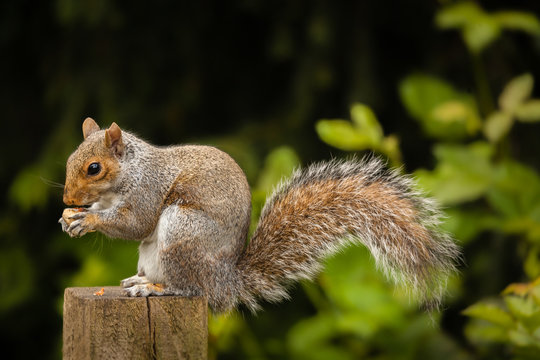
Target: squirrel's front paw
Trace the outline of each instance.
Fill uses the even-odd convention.
[[[92,214],[86,211],[81,211],[77,209],[71,209],[69,208],[64,210],[62,217],[59,222],[62,226],[62,230],[72,237],[79,237],[84,235],[89,232],[95,231],[90,221],[91,216]]]
[[[149,284],[151,282],[144,276],[134,275],[121,281],[121,286],[124,288],[128,288],[137,285]]]
[[[59,224],[60,222],[62,229],[62,231],[66,232],[69,226],[62,216],[58,221]]]

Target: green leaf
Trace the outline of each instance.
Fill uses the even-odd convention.
[[[372,145],[371,140],[368,136],[359,132],[350,121],[342,120],[321,120],[316,123],[316,131],[321,139],[328,144],[344,151],[354,151],[368,148]]]
[[[511,128],[513,123],[513,119],[512,116],[506,113],[496,111],[489,116],[484,124],[484,128],[483,131],[488,140],[493,143],[497,142],[507,134]]]
[[[540,99],[533,99],[520,104],[515,110],[515,115],[519,121],[524,122],[536,122],[540,121]]]
[[[481,123],[479,118],[475,112],[476,111],[468,102],[461,100],[450,100],[435,107],[432,112],[433,118],[437,123],[441,124],[452,125],[452,123],[457,124],[460,126],[464,126],[467,133],[472,135],[479,129]]]
[[[496,216],[485,210],[472,210],[453,208],[445,209],[446,216],[443,226],[444,230],[453,235],[463,245],[477,237],[482,231],[490,229],[497,229],[500,221]]]
[[[531,292],[532,297],[536,304],[540,306],[540,283],[538,286],[537,284]]]
[[[493,17],[503,28],[513,30],[519,30],[530,34],[536,36],[540,35],[540,22],[538,19],[533,13],[516,11],[502,11],[492,14]]]
[[[448,6],[439,11],[436,17],[436,23],[439,28],[444,29],[460,29],[464,40],[467,46],[472,53],[478,54],[497,38],[500,34],[501,30],[501,26],[492,16],[488,14],[475,3],[471,2],[463,2]]]
[[[512,315],[521,320],[529,318],[536,314],[540,313],[540,307],[534,302],[532,298],[528,297],[523,297],[510,295],[504,298],[506,304]]]
[[[533,346],[538,344],[538,340],[533,337],[528,333],[522,329],[515,330],[513,329],[508,332],[508,337],[510,341],[510,342],[519,347],[526,347]]]
[[[487,197],[490,204],[494,210],[498,210],[501,214],[507,217],[512,218],[520,215],[522,212],[519,205],[515,199],[511,195],[500,190],[495,187],[490,190]]]
[[[502,110],[509,113],[513,113],[516,109],[519,106],[526,100],[530,97],[533,88],[534,80],[531,74],[526,74],[513,78],[506,86],[501,94],[499,98],[499,105]]]
[[[540,246],[536,245],[531,248],[528,252],[525,259],[523,268],[528,277],[532,278],[540,276]],[[536,301],[537,305],[540,305],[540,298],[537,298],[536,295],[540,295],[540,286],[536,285],[538,286],[533,290],[532,289],[533,299]]]
[[[368,149],[380,150],[381,143],[383,138],[383,130],[372,110],[368,106],[357,103],[351,107],[351,116],[352,122],[340,119],[332,120],[328,120],[324,119],[317,122],[316,126],[316,130],[320,138],[328,144],[345,151],[354,151]]]
[[[493,185],[487,195],[487,199],[492,208],[508,218],[527,219],[536,211],[540,200],[540,177],[534,169],[517,162],[510,160],[504,160],[496,167],[492,173],[492,177]]]
[[[479,16],[476,20],[466,24],[462,32],[462,35],[467,46],[471,52],[477,54],[481,52],[490,44],[500,36],[501,29],[497,22],[492,17],[485,15],[487,16]]]
[[[419,121],[427,134],[434,137],[446,139],[462,138],[469,135],[473,135],[480,127],[480,120],[476,104],[473,98],[469,95],[458,91],[446,82],[438,78],[432,76],[421,74],[417,74],[406,77],[400,84],[399,89],[401,99],[410,115]]]
[[[471,2],[462,2],[457,4],[446,6],[437,13],[435,20],[437,26],[442,29],[461,28],[467,24],[474,22],[479,18],[485,15],[484,11],[475,3]]]
[[[375,115],[371,109],[367,106],[362,104],[357,104],[352,105],[351,112],[351,119],[361,133],[366,136],[373,145],[378,145],[383,137],[383,131]]]
[[[477,142],[466,146],[458,145],[440,144],[433,150],[438,164],[434,171],[420,170],[415,171],[419,186],[429,192],[444,204],[449,205],[474,200],[485,194],[492,183],[493,167],[491,164],[491,158],[493,151],[492,146],[484,142]]]
[[[484,302],[481,302],[474,304],[463,310],[463,314],[472,317],[488,321],[495,324],[500,325],[504,327],[509,327],[513,326],[513,320],[511,316],[503,309],[497,305]]]
[[[495,342],[500,343],[508,341],[507,331],[509,331],[505,328],[495,324],[481,320],[473,319],[475,320],[470,321],[465,328],[465,334],[468,339],[472,342],[478,344],[482,344]]]
[[[410,114],[419,119],[424,119],[429,117],[435,107],[445,102],[455,98],[455,91],[447,82],[435,77],[423,74],[416,74],[406,77],[400,84],[399,90],[402,101]]]
[[[437,13],[435,20],[437,26],[442,29],[456,29],[461,30],[464,41],[471,52],[475,54],[479,54],[488,46],[499,37],[502,29],[518,30],[523,31],[535,36],[540,35],[540,23],[537,17],[532,13],[516,11],[502,11],[491,14],[487,13],[474,2],[459,2],[445,7]]]
[[[540,328],[540,306],[534,301],[533,297],[529,296],[522,297],[518,296],[506,296],[504,299],[506,304],[513,316],[519,320],[519,325],[518,329],[523,330],[522,333],[531,333]],[[540,347],[540,340],[538,344]]]
[[[368,106],[356,102],[351,108],[351,122],[339,119],[331,120],[324,119],[317,122],[316,126],[316,130],[320,138],[325,142],[332,146],[345,151],[359,151],[369,149],[382,154],[388,157],[393,166],[397,166],[401,165],[401,153],[399,147],[399,141],[397,137],[392,135],[385,137],[382,128],[373,112]]]

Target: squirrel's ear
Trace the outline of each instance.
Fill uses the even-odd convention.
[[[99,126],[98,125],[92,118],[89,117],[84,120],[82,127],[84,139],[85,139],[93,133],[100,130]]]
[[[106,130],[105,135],[105,145],[111,149],[117,156],[122,156],[124,149],[124,144],[122,140],[122,131],[117,124],[113,122],[110,127]]]

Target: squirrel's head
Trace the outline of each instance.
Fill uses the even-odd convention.
[[[87,117],[82,126],[84,140],[68,159],[66,167],[66,179],[63,198],[64,203],[69,206],[87,206],[99,201],[112,187],[120,172],[120,165],[119,160],[124,154],[125,147],[122,137],[122,130],[115,122],[107,130],[101,130],[93,119]]]

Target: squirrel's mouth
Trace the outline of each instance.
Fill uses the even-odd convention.
[[[90,208],[91,205],[74,205],[70,208],[77,209],[82,209],[86,210]]]
[[[88,211],[88,210],[90,206],[88,205],[75,205],[71,207],[68,208],[78,212],[84,212]]]

